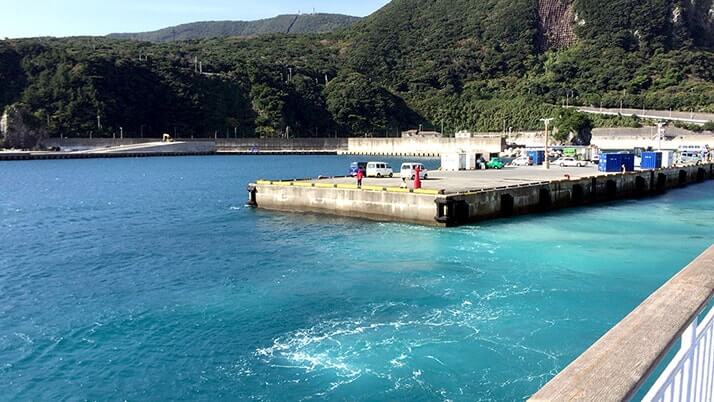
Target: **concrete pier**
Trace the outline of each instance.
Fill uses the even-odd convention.
[[[334,178],[274,181],[262,180],[248,186],[248,204],[256,207],[269,210],[308,213],[317,213],[385,221],[406,222],[445,227],[462,225],[490,219],[541,212],[621,199],[644,197],[659,194],[669,189],[680,187],[714,178],[714,163],[700,165],[612,174],[603,174],[592,168],[554,168],[548,171],[538,167],[506,169],[502,171],[432,172],[421,190],[399,188],[400,178],[366,179],[363,187],[358,189],[353,178]]]

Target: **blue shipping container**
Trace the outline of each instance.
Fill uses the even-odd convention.
[[[642,152],[641,167],[643,169],[661,169],[662,165],[663,156],[661,152]]]
[[[634,162],[635,158],[634,154],[623,154],[619,153],[617,154],[601,154],[600,157],[598,168],[599,171],[612,173],[613,172],[621,172],[624,164],[626,171],[634,171]]]
[[[621,159],[619,154],[601,154],[599,159],[598,170],[601,172],[617,172],[621,171]]]
[[[545,151],[543,150],[541,151],[528,151],[527,153],[529,157],[533,162],[534,165],[542,165],[545,161]]]
[[[622,159],[621,160],[621,164],[625,166],[625,170],[629,172],[631,172],[635,170],[635,155],[633,154],[620,154]]]

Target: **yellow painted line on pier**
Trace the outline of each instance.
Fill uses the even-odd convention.
[[[337,186],[336,184],[326,183],[316,183],[314,186],[314,187],[319,188],[337,188]]]
[[[416,194],[435,195],[439,195],[439,190],[420,189],[416,189],[416,190],[412,191]]]
[[[326,189],[337,189],[360,190],[356,184],[347,184],[317,183],[302,181],[277,181],[259,180],[255,183],[258,185],[268,185],[284,187],[295,187],[308,188],[310,187]],[[361,190],[397,193],[410,193],[424,195],[440,195],[440,190],[424,189],[420,189],[414,190],[406,188],[392,187],[386,187],[370,185],[363,185]]]
[[[363,185],[362,188],[363,190],[378,191],[384,191],[385,189],[384,187],[367,185]]]

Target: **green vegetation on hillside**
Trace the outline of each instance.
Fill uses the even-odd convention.
[[[711,25],[700,1],[658,0],[576,0],[578,42],[567,49],[539,49],[542,39],[538,21],[538,4],[523,0],[396,0],[344,32],[314,35],[268,35],[250,39],[220,38],[155,44],[99,38],[35,39],[0,41],[0,108],[20,101],[28,106],[53,136],[111,136],[122,127],[125,136],[156,136],[166,132],[183,137],[396,135],[399,131],[418,126],[444,128],[448,134],[461,129],[493,131],[541,128],[540,118],[561,116],[560,106],[567,100],[572,104],[714,111],[714,60]],[[593,125],[640,124],[630,118],[610,119],[592,118]],[[665,17],[678,11],[678,20]]]

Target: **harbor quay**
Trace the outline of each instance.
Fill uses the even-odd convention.
[[[547,170],[541,167],[526,167],[454,172],[430,171],[428,179],[422,181],[421,189],[405,188],[400,178],[368,178],[359,189],[352,177],[323,177],[315,179],[260,180],[248,185],[248,205],[261,209],[287,212],[324,214],[393,222],[403,222],[445,227],[457,226],[487,220],[548,211],[622,199],[644,197],[659,194],[665,191],[714,178],[714,163],[620,173],[602,173],[591,167],[554,168]]]

